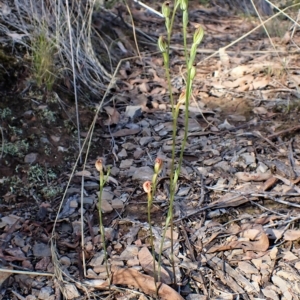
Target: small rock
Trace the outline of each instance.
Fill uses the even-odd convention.
[[[29,153],[31,154],[27,154],[24,159],[24,162],[30,164],[34,163],[37,159],[38,155],[37,153]]]
[[[40,261],[36,263],[35,268],[37,270],[39,270],[43,271],[47,270],[47,268],[50,262],[50,257],[43,257]]]
[[[257,170],[255,171],[259,172],[264,173],[268,171],[268,168],[264,163],[260,162],[258,164]]]
[[[33,247],[33,253],[35,257],[50,257],[51,255],[51,251],[50,247],[46,244],[42,243],[35,243]]]
[[[83,200],[83,204],[84,204],[88,206],[92,206],[94,202],[94,199],[90,197],[84,197]]]
[[[113,201],[112,199],[111,206],[115,209],[123,209],[124,205],[122,201],[118,199],[114,199]]]
[[[39,291],[38,299],[48,299],[53,292],[53,289],[52,288],[47,286],[48,287],[45,287],[41,288],[40,293]]]
[[[127,160],[122,160],[121,164],[120,165],[120,169],[125,169],[130,168],[131,164],[132,166],[133,160],[134,159],[125,159]]]
[[[25,244],[24,239],[17,234],[14,238],[13,241],[16,246],[21,247],[21,248],[25,246]]]
[[[133,154],[135,160],[136,159],[140,159],[144,153],[144,150],[143,150],[139,148],[136,150],[135,150]]]
[[[118,250],[122,249],[122,244],[118,242],[113,246],[114,250]]]
[[[127,152],[124,148],[118,153],[118,157],[121,158],[125,158],[129,155],[127,155]]]
[[[70,284],[65,284],[64,287],[65,295],[68,300],[71,300],[80,296],[80,295],[75,285],[68,283]]]
[[[124,266],[124,262],[122,261],[112,260],[111,263],[112,266],[116,266],[123,267]]]
[[[98,278],[98,276],[94,270],[90,269],[88,269],[87,272],[87,278]]]
[[[62,256],[60,259],[60,263],[65,266],[68,267],[71,265],[71,261],[69,257],[65,256]]]
[[[104,265],[98,265],[94,267],[93,268],[94,272],[97,273],[97,274],[106,272],[106,266]]]
[[[255,163],[256,160],[254,155],[252,155],[248,153],[244,153],[239,156],[242,157],[244,161],[247,166],[251,164]]]
[[[128,261],[130,259],[134,259],[132,258],[137,257],[138,253],[138,247],[133,245],[128,245],[130,246],[127,246],[125,250],[121,253],[120,258],[121,260],[125,260]]]
[[[47,137],[42,137],[41,136],[40,141],[45,144],[50,144],[50,143]]]
[[[106,200],[110,201],[114,198],[114,194],[111,192],[104,189],[102,192],[102,199],[106,199]],[[99,196],[99,192],[97,192],[98,198]]]
[[[129,142],[127,143],[122,144],[122,147],[125,149],[131,151],[129,150],[133,150],[137,148],[137,145],[136,145],[132,143]]]
[[[132,259],[130,259],[127,261],[127,265],[128,267],[139,266],[139,261],[137,257],[136,257]]]
[[[88,181],[84,183],[84,188],[87,190],[99,189],[99,184],[96,182]]]
[[[50,136],[53,141],[55,142],[59,142],[60,141],[60,137],[58,136],[52,135]]]
[[[209,166],[214,165],[222,160],[222,158],[220,157],[216,157],[214,158],[208,159],[203,161],[203,164]]]
[[[141,146],[145,146],[146,145],[153,140],[153,137],[149,136],[145,137],[141,137],[139,142]]]
[[[143,166],[145,167],[136,168],[136,169],[132,177],[133,180],[138,180],[143,181],[152,180],[152,177],[154,173],[153,169],[148,166]]]
[[[101,209],[103,213],[109,213],[109,212],[113,211],[113,207],[111,205],[106,199],[102,199],[101,204]]]
[[[95,255],[90,262],[89,265],[90,266],[94,267],[95,266],[100,266],[103,262],[105,256],[103,251],[96,253]]]
[[[114,176],[118,175],[120,171],[119,168],[115,167],[112,167],[110,171],[110,173],[113,177]]]
[[[217,165],[216,163],[214,167],[217,168],[221,168],[223,171],[228,172],[229,172],[231,167],[230,166],[228,162],[226,161],[221,161],[217,163]]]

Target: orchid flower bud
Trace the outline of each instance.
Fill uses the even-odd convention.
[[[196,30],[193,37],[193,43],[197,45],[199,45],[202,40],[204,35],[204,31],[202,27],[200,25]]]
[[[163,36],[160,36],[158,40],[158,46],[160,51],[162,52],[166,52],[167,50],[167,43],[165,41]]]
[[[160,158],[156,158],[155,161],[154,170],[155,174],[159,174],[161,172],[163,165],[163,160]]]
[[[98,172],[102,173],[103,171],[103,160],[102,159],[98,159],[95,164],[95,166]]]
[[[193,80],[196,74],[196,67],[194,66],[192,66],[190,70],[190,79]]]
[[[167,1],[163,3],[162,8],[162,13],[165,18],[169,18],[170,14],[170,3],[171,2]]]
[[[186,99],[186,91],[184,91],[186,90],[182,91],[179,97],[178,102],[181,106],[182,105],[185,103]]]
[[[188,0],[181,0],[180,2],[180,6],[181,10],[185,11],[186,9],[187,11],[188,5]]]
[[[151,182],[150,181],[146,181],[145,183],[144,181],[143,188],[146,194],[147,192],[148,196],[151,192],[151,187],[152,189],[151,184]]]

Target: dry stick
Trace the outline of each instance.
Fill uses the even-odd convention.
[[[300,130],[300,125],[296,125],[298,126],[295,126],[291,128],[277,132],[268,136],[268,139],[271,139],[278,136],[279,135],[280,135],[291,132],[292,131]]]
[[[132,25],[132,30],[134,38],[134,40],[137,52],[139,57],[142,63],[142,58],[139,48],[138,44],[137,39],[136,33],[135,26],[132,14],[128,5],[126,1],[124,1],[128,12],[129,13]]]
[[[280,58],[279,54],[276,50],[276,48],[265,25],[265,22],[264,24],[260,14],[259,13],[256,6],[253,1],[254,0],[251,0],[252,5],[262,25],[264,29],[264,30],[266,33],[270,42],[276,53],[278,58]]]
[[[270,199],[275,202],[281,203],[290,206],[300,208],[300,205],[295,203],[279,199],[276,198],[269,193],[245,193],[233,191],[230,191],[230,192],[238,195],[232,196],[232,199],[237,198],[237,196],[250,197],[261,197],[266,199]],[[205,211],[209,209],[217,209],[225,207],[229,207],[233,206],[229,204],[230,198],[226,201],[215,203],[211,203],[206,206],[199,209],[185,216],[174,221],[174,223],[177,223],[183,220],[193,216],[203,211]],[[223,189],[216,189],[209,187],[205,187],[208,189],[223,191],[224,191]],[[299,193],[294,193],[291,195],[298,196],[299,196]],[[226,193],[227,191],[225,190]]]
[[[294,138],[290,139],[289,144],[288,153],[288,157],[290,165],[290,170],[293,178],[292,178],[293,180],[297,178],[297,175],[295,171],[295,160],[293,154],[293,139]]]
[[[32,276],[47,276],[52,277],[55,275],[51,273],[36,272],[24,271],[16,270],[4,269],[0,268],[0,273],[4,272],[6,273],[23,274],[29,275]]]

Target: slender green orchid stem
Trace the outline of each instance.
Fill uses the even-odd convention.
[[[202,28],[199,28],[194,32],[193,43],[189,52],[188,50],[187,43],[188,9],[188,0],[175,0],[175,3],[171,19],[169,19],[170,11],[169,4],[167,3],[163,4],[163,14],[166,19],[167,39],[166,43],[161,37],[159,40],[159,47],[162,52],[170,96],[170,100],[172,109],[173,124],[172,143],[172,158],[170,178],[170,196],[168,212],[160,246],[160,249],[158,263],[158,281],[160,281],[161,263],[163,249],[163,245],[168,227],[171,225],[171,249],[170,258],[173,270],[174,278],[174,284],[176,284],[175,266],[174,259],[174,241],[173,234],[174,230],[173,217],[173,210],[176,187],[180,172],[183,160],[183,156],[188,136],[189,114],[189,103],[192,92],[192,83],[196,73],[196,69],[193,65],[195,60],[197,47],[200,43],[203,37],[203,32]],[[179,5],[182,11],[183,35],[184,52],[187,70],[186,89],[184,93],[180,97],[176,106],[172,94],[172,88],[170,70],[170,59],[169,52],[171,41],[171,37],[176,11]],[[179,106],[184,102],[185,104],[185,124],[183,141],[181,145],[179,161],[177,166],[175,169],[175,152],[176,144],[177,122],[179,111]]]
[[[101,207],[102,207],[102,195],[105,183],[106,183],[110,172],[110,170],[108,170],[106,176],[104,174],[103,170],[100,170],[99,181],[99,194],[98,201],[99,223],[101,238],[101,240],[104,252],[104,257],[106,270],[109,282],[109,287],[111,282],[110,278],[110,274],[109,270],[108,261],[107,251],[105,237],[105,231],[103,223],[103,219]]]

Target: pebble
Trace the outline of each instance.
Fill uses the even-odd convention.
[[[153,169],[148,166],[143,166],[145,167],[136,168],[136,169],[132,177],[133,181],[134,180],[144,181],[151,180],[154,173]]]
[[[41,288],[40,293],[39,291],[38,299],[44,300],[42,299],[48,299],[53,292],[53,289],[52,288],[47,286],[48,287],[45,287]]]

